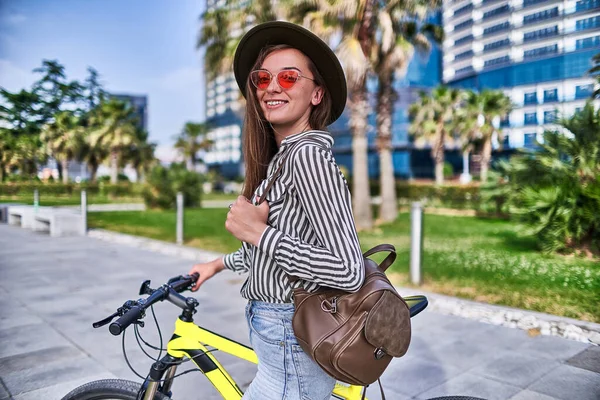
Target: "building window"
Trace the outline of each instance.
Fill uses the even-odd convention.
[[[484,29],[483,35],[490,35],[499,32],[503,31],[508,30],[510,25],[508,21]]]
[[[537,147],[536,133],[525,133],[524,136],[524,147],[527,148],[533,148]]]
[[[457,60],[467,58],[473,56],[474,53],[473,50],[469,50],[458,54],[455,56],[455,60]]]
[[[557,115],[555,110],[551,110],[553,111],[544,111],[544,123],[547,124],[553,123],[556,121],[556,117]]]
[[[593,84],[588,84],[586,85],[580,85],[576,86],[576,90],[575,97],[578,99],[591,97],[593,92]]]
[[[540,21],[546,20],[552,18],[557,17],[559,13],[558,11],[558,7],[555,7],[555,8],[542,11],[538,12],[523,17],[523,23],[524,25],[534,23]]]
[[[472,41],[474,37],[472,36],[474,35],[470,34],[468,35],[463,37],[459,39],[455,40],[454,45],[456,46]]]
[[[456,70],[456,75],[461,74],[473,71],[474,69],[472,65]]]
[[[557,35],[558,33],[558,26],[553,26],[555,27],[550,27],[538,30],[525,33],[524,36],[523,41],[526,42],[535,40],[548,37]]]
[[[458,31],[464,29],[473,25],[473,21],[474,20],[470,19],[463,22],[456,25],[455,24],[454,31]]]
[[[555,88],[553,89],[544,90],[544,103],[558,101],[557,89]]]
[[[596,28],[600,27],[600,15],[596,16],[585,19],[576,21],[576,30],[578,31]]]
[[[593,9],[598,8],[600,7],[600,0],[584,0],[582,1],[577,1],[576,6],[576,12],[584,11]]]
[[[524,124],[527,125],[537,125],[537,113],[533,112],[535,113],[525,113],[524,116]]]
[[[525,93],[524,98],[524,104],[526,105],[533,104],[537,104],[537,92],[532,92],[528,93]]]
[[[500,48],[508,46],[510,44],[510,40],[511,39],[507,38],[502,40],[493,42],[488,44],[484,45],[484,52],[487,51],[495,50]]]
[[[454,16],[458,16],[459,15],[464,14],[472,10],[474,7],[473,3],[470,3],[465,6],[458,9],[454,12]]]
[[[600,46],[600,36],[593,36],[595,37],[590,37],[582,39],[578,39],[576,42],[576,49],[584,49],[589,48],[596,47]]]
[[[484,13],[483,16],[483,20],[497,16],[505,13],[509,11],[509,5],[507,4],[502,6]]]
[[[579,113],[584,109],[581,107],[576,107],[575,110],[575,114]]]
[[[524,57],[525,59],[538,57],[550,54],[554,54],[558,52],[558,48],[557,43],[553,45],[545,46],[543,47],[525,51],[524,53]]]
[[[547,1],[549,0],[524,0],[523,3],[523,8],[526,8],[536,4],[542,3]]]
[[[503,148],[506,149],[510,148],[510,144],[509,135],[504,135],[502,142],[503,142],[502,145]]]
[[[503,64],[508,62],[510,61],[510,57],[507,55],[505,56],[496,58],[484,61],[484,67],[486,67]]]

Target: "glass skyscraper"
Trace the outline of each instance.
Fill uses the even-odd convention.
[[[568,117],[581,108],[590,97],[594,89],[594,81],[586,72],[592,67],[591,58],[600,51],[600,0],[511,0],[507,1],[489,0],[446,0],[443,7],[443,21],[446,38],[444,43],[443,72],[443,81],[451,86],[478,90],[483,89],[502,89],[512,100],[515,107],[506,120],[501,121],[506,137],[504,145],[515,148],[535,146],[536,140],[547,126],[552,124],[558,115]]]

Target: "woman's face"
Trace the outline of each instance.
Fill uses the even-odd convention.
[[[313,82],[314,77],[309,69],[307,56],[295,49],[281,49],[268,54],[259,69],[269,71],[272,76],[271,81],[266,89],[256,89],[257,98],[265,117],[275,128],[280,127],[303,129],[308,125],[308,120],[312,107],[318,105],[321,101],[323,90]],[[278,84],[277,74],[285,70],[292,70],[307,78],[300,77],[289,89],[284,89]]]

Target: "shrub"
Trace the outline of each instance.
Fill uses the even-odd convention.
[[[171,209],[176,206],[176,196],[177,192],[182,192],[184,197],[184,203],[185,207],[196,207],[200,206],[202,190],[202,179],[201,175],[191,171],[186,170],[181,164],[174,164],[167,168],[159,165],[154,167],[151,171],[148,177],[146,186],[143,192],[143,197],[147,206],[151,208]]]
[[[452,179],[454,176],[454,170],[452,164],[445,162],[443,168],[443,175],[445,179]]]
[[[529,225],[529,232],[536,237],[540,248],[546,252],[580,253],[589,256],[600,256],[600,110],[596,111],[589,101],[584,109],[570,118],[559,121],[562,131],[545,131],[543,140],[533,152],[523,152],[500,166],[501,178],[497,180],[494,194],[503,196],[509,204],[511,213],[519,215],[523,221]]]

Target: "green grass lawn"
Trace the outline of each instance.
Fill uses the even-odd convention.
[[[81,199],[79,194],[68,196],[45,195],[41,194],[39,197],[39,206],[57,206],[80,205]],[[89,195],[87,199],[88,204],[98,204],[121,203],[142,203],[143,199],[135,197],[121,197],[113,198],[106,196],[102,196],[98,195],[94,196]],[[15,202],[33,205],[33,194],[26,195],[6,196],[0,196],[0,203],[10,203]]]
[[[591,321],[600,323],[600,263],[572,257],[546,256],[538,252],[532,239],[521,235],[517,226],[509,221],[433,215],[426,215],[424,225],[425,234],[423,260],[424,289],[435,292]],[[89,226],[106,229],[168,241],[175,242],[175,212],[149,211],[141,212],[89,213]],[[224,225],[227,209],[196,209],[186,211],[185,220],[186,244],[200,248],[222,252],[230,252],[239,248],[239,242],[226,231]],[[396,246],[399,256],[389,274],[395,282],[402,285],[408,285],[410,230],[409,214],[402,214],[393,224],[384,225],[371,232],[364,232],[360,234],[363,251],[381,243],[390,243]]]

